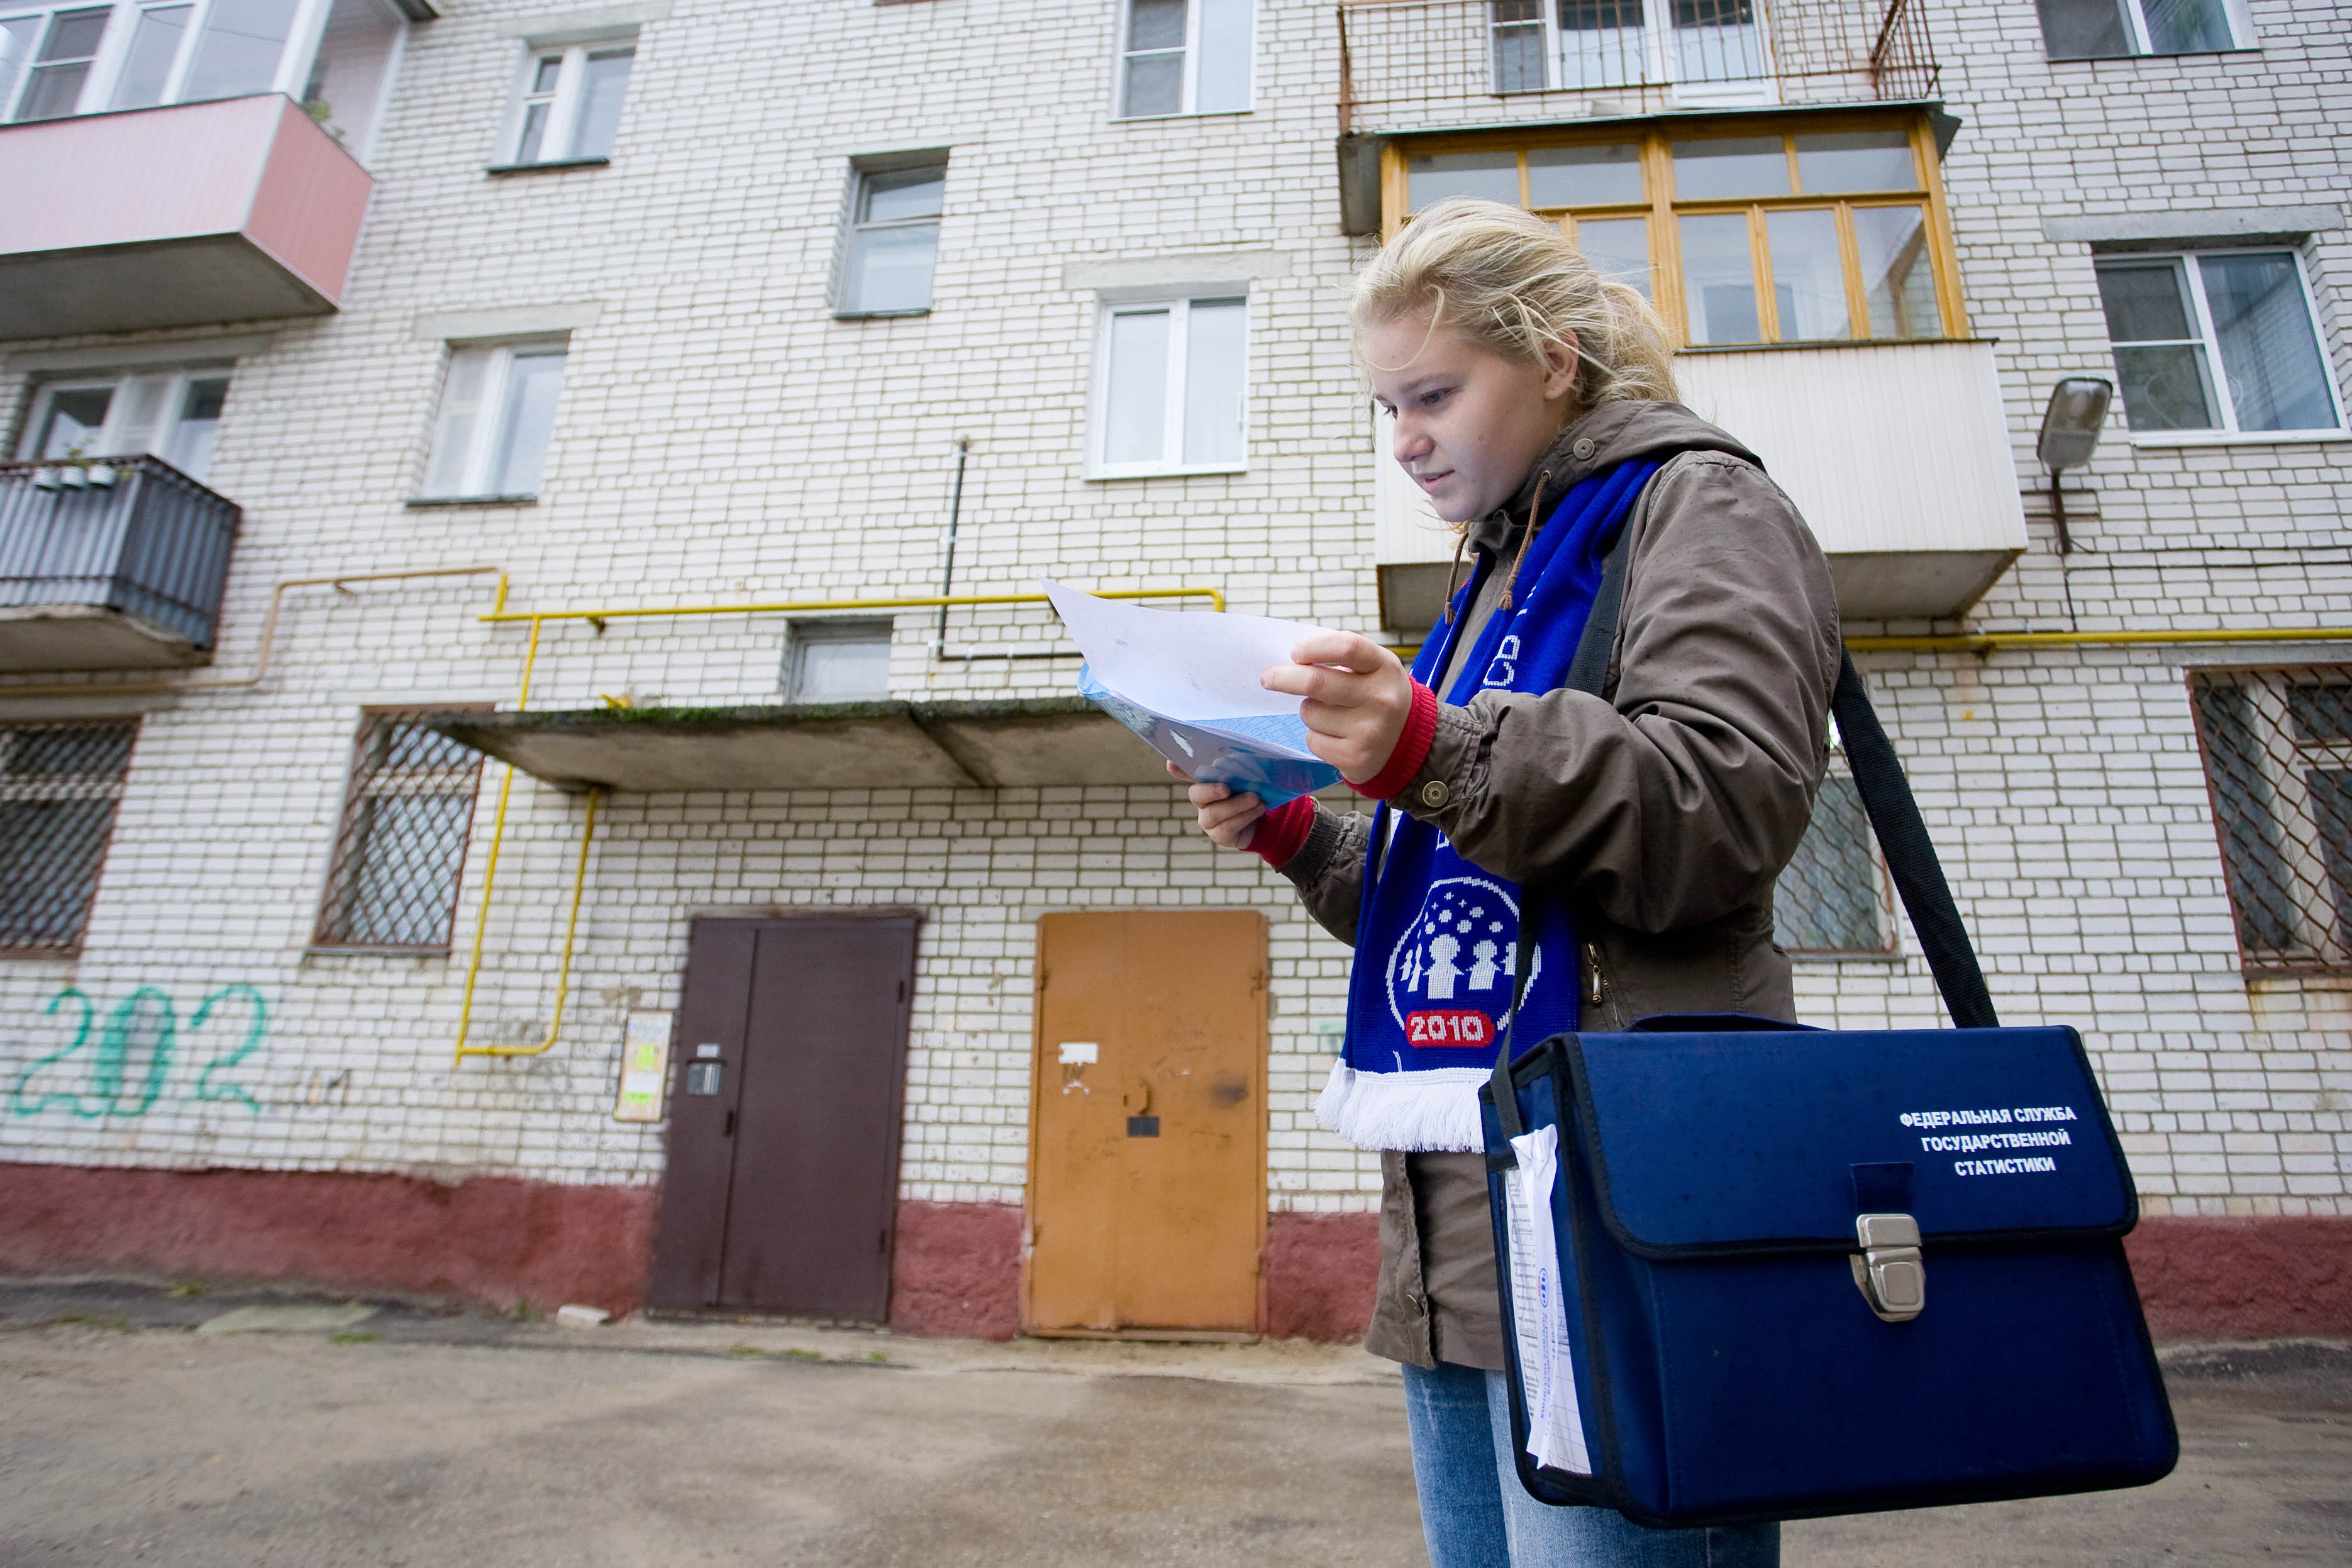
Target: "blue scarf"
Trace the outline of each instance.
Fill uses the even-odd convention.
[[[1517,965],[1522,887],[1465,861],[1438,829],[1381,804],[1373,817],[1350,979],[1346,1048],[1317,1105],[1320,1123],[1361,1147],[1404,1151],[1476,1150],[1484,1147],[1476,1099],[1510,1018]],[[1570,490],[1523,548],[1515,610],[1491,615],[1444,700],[1464,706],[1483,688],[1540,694],[1559,689],[1567,676],[1601,580],[1605,557],[1659,461],[1635,460],[1589,477]],[[1523,1049],[1578,1024],[1578,943],[1565,899],[1540,899],[1514,1044]],[[1454,601],[1453,616],[1422,646],[1412,674],[1425,685],[1439,678],[1452,658],[1465,613],[1496,561],[1484,559]]]

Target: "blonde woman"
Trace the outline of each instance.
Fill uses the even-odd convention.
[[[1350,314],[1357,350],[1381,405],[1395,414],[1393,455],[1461,537],[1459,591],[1412,672],[1369,637],[1331,632],[1303,640],[1263,684],[1298,695],[1315,749],[1378,808],[1370,819],[1297,800],[1276,813],[1216,784],[1191,788],[1202,828],[1217,844],[1256,852],[1291,879],[1313,918],[1354,949],[1347,1049],[1318,1105],[1324,1125],[1384,1155],[1381,1279],[1366,1348],[1402,1363],[1422,1513],[1433,1568],[1578,1564],[1750,1565],[1778,1563],[1778,1526],[1649,1531],[1606,1509],[1545,1506],[1519,1485],[1511,1443],[1496,1279],[1476,1101],[1528,960],[1514,1039],[1527,1047],[1562,1029],[1619,1030],[1649,1014],[1736,1011],[1793,1019],[1790,968],[1772,940],[1773,883],[1802,835],[1825,763],[1826,718],[1841,652],[1827,564],[1798,513],[1743,446],[1679,405],[1661,321],[1639,292],[1601,277],[1556,226],[1512,207],[1457,198],[1422,213],[1357,278]],[[1622,536],[1628,565],[1603,696],[1562,688],[1611,549]]]

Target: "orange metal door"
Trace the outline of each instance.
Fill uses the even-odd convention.
[[[1030,1192],[1031,1254],[1026,1286],[1027,1325],[1041,1333],[1193,1331],[1251,1334],[1258,1330],[1258,1271],[1265,1224],[1265,920],[1254,911],[1057,914],[1040,920]]]

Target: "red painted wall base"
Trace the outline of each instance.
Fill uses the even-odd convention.
[[[338,1289],[404,1291],[546,1309],[574,1301],[625,1314],[641,1304],[652,1239],[655,1188],[551,1185],[493,1176],[445,1185],[410,1176],[225,1170],[197,1172],[0,1163],[0,1274],[112,1273],[300,1280]],[[2352,1338],[2352,1218],[2164,1218],[2147,1219],[2126,1243],[2153,1333],[2163,1342],[2299,1336]],[[1007,1340],[1018,1333],[1022,1214],[1013,1205],[904,1202],[898,1210],[890,1326],[905,1333]],[[1268,1335],[1343,1343],[1360,1336],[1369,1320],[1378,1265],[1378,1218],[1370,1215],[1269,1215],[1265,1275]]]
[[[642,1301],[654,1215],[655,1188],[563,1186],[487,1176],[446,1186],[410,1176],[224,1170],[200,1172],[0,1164],[0,1273],[52,1274],[109,1271],[303,1280],[340,1288],[392,1290],[449,1295],[506,1306],[520,1301],[543,1309],[576,1301],[625,1314]]]

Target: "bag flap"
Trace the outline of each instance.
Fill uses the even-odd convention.
[[[2078,1036],[2071,1028],[1767,1033],[1705,1031],[1571,1035],[1560,1038],[1581,1142],[1608,1228],[1627,1249],[1653,1258],[1776,1251],[1853,1250],[1858,1212],[1897,1210],[1913,1214],[1926,1241],[2124,1234],[2137,1219],[2136,1196]]]

